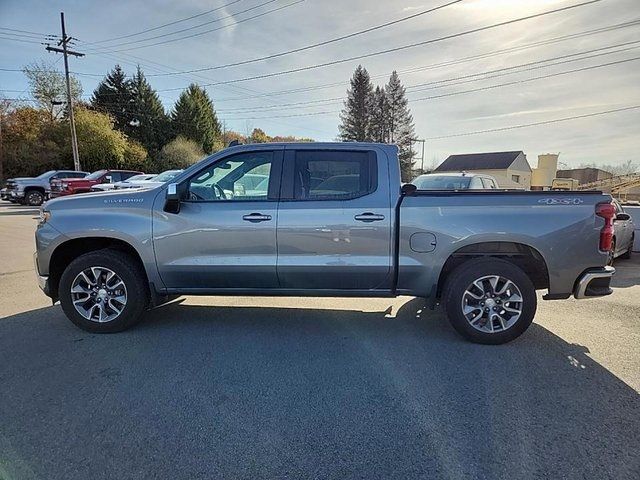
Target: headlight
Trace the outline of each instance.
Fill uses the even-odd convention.
[[[61,185],[62,189],[67,189],[69,185],[68,183],[64,182]]]
[[[45,224],[51,217],[51,212],[47,210],[41,209],[40,212],[38,222],[38,226],[41,226]]]

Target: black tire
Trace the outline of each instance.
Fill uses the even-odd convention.
[[[524,271],[510,262],[496,258],[478,258],[467,261],[449,273],[443,292],[442,299],[449,320],[454,329],[466,339],[474,343],[489,344],[502,344],[512,341],[526,331],[532,322],[537,308],[537,297],[533,283]],[[486,333],[473,327],[463,313],[462,304],[465,292],[472,283],[483,276],[497,275],[511,281],[520,291],[522,297],[520,317],[510,326],[504,330],[493,333]]]
[[[62,308],[68,318],[77,326],[86,331],[94,333],[113,333],[125,330],[139,322],[148,306],[149,302],[149,292],[145,273],[137,261],[125,252],[112,249],[103,249],[94,252],[90,252],[80,256],[71,262],[64,271],[60,280],[58,292]],[[108,322],[100,323],[85,318],[74,308],[71,290],[73,280],[84,270],[96,266],[108,268],[117,274],[125,284],[127,293],[127,302],[119,316]]]
[[[28,190],[25,194],[24,201],[26,205],[33,206],[41,206],[44,201],[44,194],[37,190]]]
[[[633,247],[635,239],[634,236],[632,236],[630,244],[628,250],[623,254],[621,256],[622,259],[627,259],[627,260],[631,258],[632,252]]]

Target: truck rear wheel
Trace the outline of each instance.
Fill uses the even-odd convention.
[[[456,331],[468,340],[476,343],[489,344],[501,344],[506,343],[520,336],[532,323],[537,307],[537,299],[534,286],[529,278],[520,268],[505,260],[494,258],[479,258],[465,262],[449,274],[443,293],[443,304],[450,322]]]
[[[111,333],[125,330],[140,321],[149,301],[149,297],[144,272],[134,259],[124,252],[111,249],[105,249],[81,255],[71,262],[64,271],[61,277],[58,292],[62,307],[67,317],[79,328],[94,333]]]

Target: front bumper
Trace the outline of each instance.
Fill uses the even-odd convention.
[[[24,192],[23,190],[17,191],[19,190],[12,190],[10,194],[12,199],[16,200],[25,198],[24,197]]]
[[[615,269],[610,266],[587,269],[577,280],[574,289],[574,298],[579,299],[590,298],[608,295],[612,293],[613,291],[610,286],[611,279],[615,273]]]
[[[34,252],[33,257],[34,263],[34,267],[37,281],[39,288],[46,294],[44,295],[50,296],[49,279],[49,275],[40,275],[37,259],[37,252]]]
[[[10,191],[6,188],[0,190],[0,199],[3,200],[9,200],[11,197]]]

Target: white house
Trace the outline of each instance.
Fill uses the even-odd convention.
[[[526,158],[526,155],[521,151],[479,153],[451,155],[441,164],[433,172],[451,172],[470,171],[483,173],[491,175],[496,178],[500,187],[505,188],[530,189],[532,170]]]

